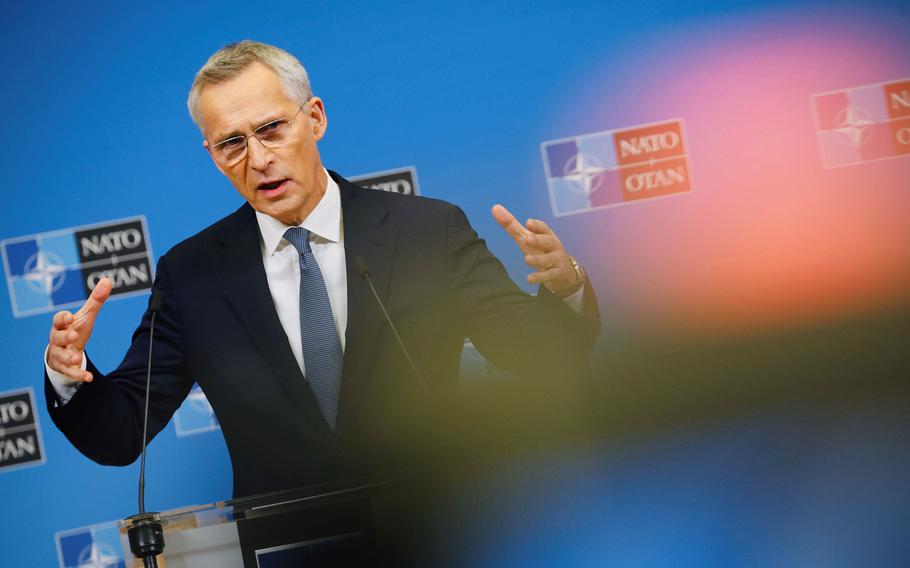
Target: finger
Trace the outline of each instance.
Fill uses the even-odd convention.
[[[67,373],[67,376],[76,380],[87,382],[91,382],[93,378],[93,374],[89,371],[82,369],[81,362],[74,365],[70,368],[71,373]]]
[[[71,348],[52,347],[48,353],[48,361],[52,368],[56,369],[61,368],[65,368],[77,364],[81,366],[81,355]]]
[[[561,244],[554,234],[530,234],[523,237],[525,245],[546,252],[552,251],[560,247]]]
[[[55,330],[51,335],[51,341],[53,345],[61,347],[66,347],[71,344],[76,342],[78,339],[78,334],[75,330],[69,329],[64,330]]]
[[[54,356],[54,360],[58,365],[51,365],[51,368],[57,370],[73,380],[91,382],[92,378],[92,373],[82,368],[82,360],[83,356],[82,351],[71,348],[65,349],[58,349]]]
[[[528,233],[527,229],[504,207],[500,204],[495,204],[491,211],[494,218],[501,227],[521,245],[520,238]]]
[[[59,372],[71,379],[82,382],[91,382],[93,378],[92,372],[82,370],[80,366],[76,366],[70,366]]]
[[[67,363],[71,365],[77,365],[81,368],[83,356],[82,352],[76,350],[71,348],[68,348],[64,357]]]
[[[528,219],[526,225],[529,231],[538,234],[553,234],[552,230],[544,221],[537,219]]]
[[[102,277],[95,286],[91,294],[79,311],[74,315],[74,321],[77,325],[90,316],[94,316],[98,311],[110,295],[112,288],[112,281],[106,277]]]
[[[558,278],[562,276],[562,270],[556,267],[552,267],[545,270],[534,272],[528,275],[527,281],[532,284],[542,284]]]
[[[557,266],[559,261],[559,258],[557,254],[553,252],[547,252],[549,253],[531,254],[525,254],[525,261],[528,265],[542,270]]]
[[[62,355],[58,355],[49,360],[48,365],[54,370],[74,380],[90,382],[93,378],[91,372],[82,369],[82,357],[68,350]]]
[[[73,314],[68,311],[59,311],[54,315],[53,320],[52,327],[56,329],[64,329],[72,323],[73,319]]]

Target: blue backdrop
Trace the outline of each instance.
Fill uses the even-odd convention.
[[[1,240],[142,215],[154,257],[238,207],[242,200],[212,165],[185,108],[186,94],[197,68],[222,44],[246,37],[275,44],[299,56],[327,110],[330,128],[320,148],[325,166],[349,176],[413,165],[419,175],[421,194],[458,203],[519,283],[527,272],[514,245],[489,216],[490,206],[501,201],[518,215],[546,219],[592,275],[601,303],[605,329],[595,358],[605,386],[593,408],[599,432],[585,445],[531,458],[480,481],[462,506],[476,523],[461,536],[474,544],[470,565],[799,565],[856,566],[897,564],[907,558],[910,494],[898,480],[907,467],[907,412],[869,399],[818,410],[823,393],[894,389],[907,367],[903,338],[910,277],[910,161],[900,146],[868,154],[873,122],[898,136],[902,112],[886,89],[910,78],[910,13],[901,2],[665,2],[255,3],[38,3],[3,6],[0,21],[3,195]],[[5,365],[0,392],[34,388],[45,461],[0,472],[2,566],[64,566],[58,539],[72,531],[132,514],[138,469],[103,467],[84,458],[56,431],[43,407],[41,364],[51,313],[14,318],[11,298],[0,310],[0,349]],[[691,190],[663,199],[580,207],[566,216],[553,209],[541,146],[544,142],[681,119]],[[230,497],[230,463],[220,431],[188,406],[182,435],[170,424],[150,446],[146,503],[159,510]],[[148,299],[145,294],[106,303],[88,348],[102,370],[117,365]],[[897,105],[890,116],[832,114],[829,127],[815,95],[876,91]],[[853,144],[854,158],[831,158],[824,131]],[[718,345],[749,348],[749,370]],[[480,507],[489,491],[509,490],[499,507]],[[534,498],[545,485],[558,504]],[[716,366],[693,362],[706,349]],[[502,523],[518,527],[492,539]],[[796,341],[801,347],[767,365]]]

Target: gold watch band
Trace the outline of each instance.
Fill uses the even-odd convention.
[[[584,270],[573,256],[568,257],[576,276],[576,283],[567,289],[555,294],[558,298],[563,299],[574,294],[584,286],[586,275]]]
[[[585,274],[583,270],[577,261],[573,256],[568,256],[569,260],[575,272],[576,276],[576,282],[583,282],[585,278]]]

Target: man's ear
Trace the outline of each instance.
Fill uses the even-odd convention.
[[[227,175],[221,164],[217,161],[215,159],[211,151],[210,145],[208,141],[204,139],[203,142],[203,146],[217,168],[223,175]]]
[[[308,115],[310,119],[310,124],[315,141],[320,141],[325,134],[327,127],[327,117],[323,101],[318,97],[314,97],[308,102],[309,110]]]

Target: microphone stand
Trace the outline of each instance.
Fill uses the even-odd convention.
[[[367,265],[361,256],[355,256],[353,260],[362,279],[366,280],[373,295],[387,322],[393,333],[396,340],[415,376],[422,392],[426,394],[429,392],[426,384],[421,374],[414,363],[390,316],[375,287],[372,280]]]
[[[149,309],[151,314],[145,400],[139,485],[139,513],[126,519],[129,524],[127,532],[131,550],[136,558],[142,558],[144,568],[158,568],[156,556],[162,554],[165,545],[160,517],[158,512],[146,513],[144,499],[148,412],[150,392],[150,379],[152,360],[152,349],[155,319],[162,306],[161,294],[153,292],[151,297]]]

